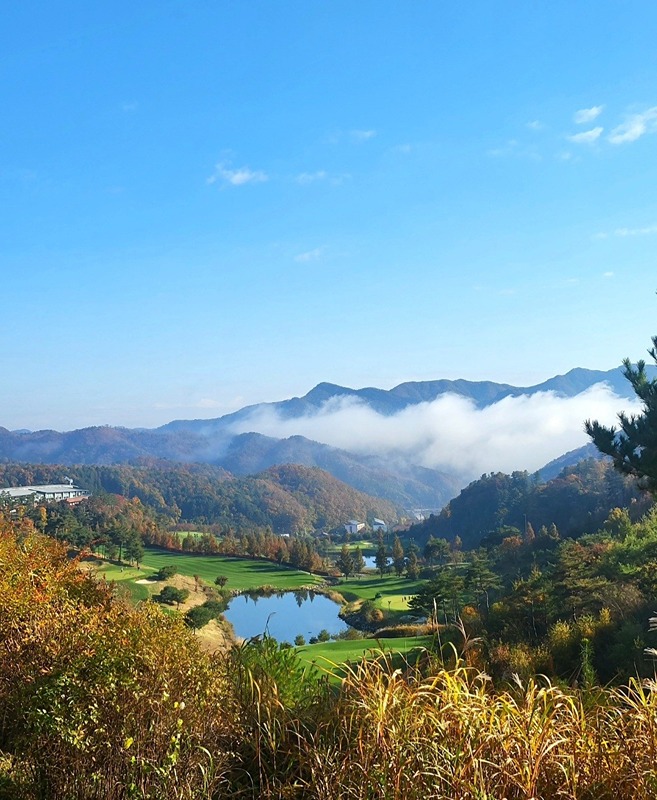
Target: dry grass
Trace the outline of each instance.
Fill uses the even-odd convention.
[[[624,690],[600,691],[590,696],[565,691],[540,678],[501,692],[495,692],[484,674],[460,665],[450,669],[438,668],[431,677],[422,678],[415,672],[403,675],[384,655],[376,662],[364,662],[351,670],[344,681],[334,720],[316,736],[303,753],[310,772],[305,796],[326,800],[342,798],[405,800],[432,798],[450,800],[567,800],[646,800],[657,797],[657,694],[654,683],[634,682]]]

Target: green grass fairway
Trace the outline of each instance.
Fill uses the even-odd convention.
[[[135,581],[148,577],[152,572],[123,565],[98,559],[94,565],[94,571],[99,578],[115,583],[119,594],[127,597],[134,603],[148,599],[153,593],[147,584],[139,584]],[[159,584],[152,584],[158,587],[159,592]]]
[[[221,556],[208,556],[162,550],[154,548],[147,548],[140,569],[100,560],[96,568],[98,576],[115,582],[119,591],[125,592],[135,601],[147,599],[153,592],[161,590],[161,584],[155,583],[150,586],[136,583],[137,580],[152,577],[162,566],[175,565],[179,574],[191,577],[198,575],[206,584],[213,585],[215,578],[220,575],[225,575],[228,579],[225,589],[242,590],[256,589],[263,586],[269,586],[283,590],[292,590],[322,583],[322,579],[305,572],[275,565],[269,562],[259,560],[232,558]]]
[[[375,542],[367,540],[363,540],[348,542],[347,546],[350,551],[360,548],[363,555],[375,555],[377,547]],[[333,543],[326,547],[326,552],[332,556],[336,556],[340,554],[343,544],[344,543]]]
[[[418,580],[412,581],[407,578],[388,575],[381,579],[378,575],[374,577],[368,575],[358,578],[352,578],[340,582],[335,588],[350,602],[360,599],[373,601],[375,605],[384,611],[391,611],[404,612],[408,610],[408,600],[419,591],[419,587],[425,582]],[[381,594],[381,598],[376,598],[376,594]]]
[[[147,548],[142,567],[151,574],[164,566],[172,565],[176,567],[179,573],[188,576],[197,575],[205,582],[213,586],[216,576],[225,575],[228,579],[225,589],[242,590],[253,589],[263,586],[270,586],[283,590],[292,590],[316,584],[322,583],[322,579],[305,572],[276,565],[266,561],[215,556],[199,555]]]
[[[435,640],[430,636],[421,636],[392,639],[372,639],[374,638],[335,641],[304,646],[297,648],[297,653],[302,662],[314,666],[323,671],[332,671],[332,664],[341,665],[348,661],[359,662],[364,656],[369,657],[371,650],[371,657],[375,657],[380,654],[381,650],[385,652],[406,654],[415,648],[430,648]]]

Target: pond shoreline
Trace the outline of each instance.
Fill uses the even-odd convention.
[[[236,641],[252,638],[266,633],[280,641],[292,642],[298,639],[313,639],[325,632],[335,639],[353,628],[356,635],[366,633],[351,625],[343,614],[346,602],[344,597],[331,586],[312,584],[293,590],[283,590],[269,585],[247,590],[232,591],[226,599],[227,607],[222,616],[235,632]],[[246,604],[237,606],[234,601],[243,596]],[[260,608],[255,607],[260,603]]]

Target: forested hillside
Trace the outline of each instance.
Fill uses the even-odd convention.
[[[394,504],[358,492],[320,469],[299,466],[275,467],[256,476],[236,478],[221,468],[208,465],[160,462],[139,466],[79,466],[8,464],[0,465],[0,487],[59,482],[67,475],[82,487],[92,492],[108,492],[139,500],[173,522],[181,521],[222,526],[238,531],[247,528],[269,528],[278,534],[338,527],[351,518],[365,520],[377,517],[392,521],[397,520],[398,512]]]
[[[411,527],[408,534],[422,544],[430,536],[452,539],[458,535],[466,548],[476,547],[486,538],[493,539],[509,527],[523,532],[527,523],[535,530],[555,524],[563,537],[576,537],[599,529],[613,507],[628,507],[636,520],[651,504],[650,496],[636,487],[636,482],[618,473],[609,460],[588,459],[562,471],[558,477],[543,484],[537,476],[524,472],[486,474],[465,488],[439,513]]]
[[[235,475],[253,475],[274,465],[295,464],[322,469],[361,492],[384,498],[399,506],[439,508],[452,497],[461,485],[460,479],[443,472],[406,463],[392,462],[376,455],[359,455],[299,436],[278,439],[251,432],[233,436],[220,419],[176,424],[155,430],[136,430],[99,426],[62,433],[50,430],[34,432],[12,432],[0,427],[0,461],[40,464],[67,465],[95,465],[136,464],[161,459],[176,463],[208,464],[225,469]]]

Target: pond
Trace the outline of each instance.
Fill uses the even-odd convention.
[[[248,639],[266,632],[277,640],[293,643],[296,636],[301,634],[307,642],[310,637],[317,636],[322,630],[326,630],[331,634],[339,634],[350,627],[337,616],[341,606],[322,595],[308,590],[291,591],[267,595],[260,595],[254,593],[239,595],[231,601],[224,615],[233,627],[237,636]]]
[[[376,556],[365,556],[364,559],[365,564],[365,568],[370,569],[377,569],[376,560]],[[386,562],[388,565],[391,564],[391,559],[387,558]]]

